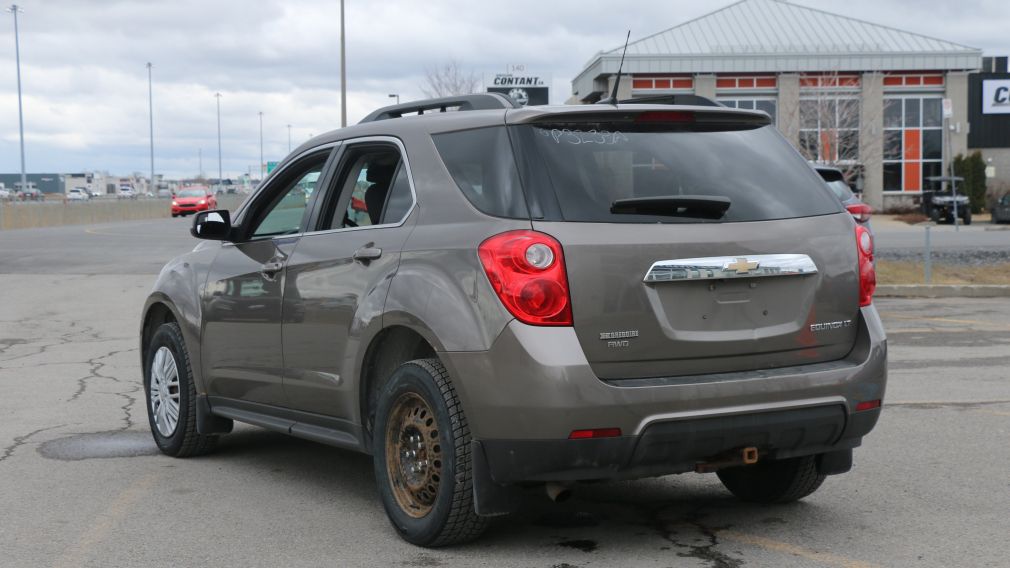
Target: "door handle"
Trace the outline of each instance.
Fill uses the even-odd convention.
[[[284,266],[284,263],[279,261],[271,261],[262,265],[261,269],[261,273],[268,279],[272,279],[276,274],[278,272],[282,270]]]
[[[361,248],[360,248],[354,252],[352,258],[357,261],[367,262],[370,261],[375,260],[381,257],[382,251],[380,248],[366,246]]]

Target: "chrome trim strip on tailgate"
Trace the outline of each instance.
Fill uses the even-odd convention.
[[[730,256],[667,260],[654,262],[642,281],[649,283],[694,280],[702,280],[804,275],[817,273],[817,267],[810,257],[804,254],[766,254],[734,257]]]

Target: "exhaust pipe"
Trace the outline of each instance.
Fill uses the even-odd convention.
[[[554,502],[559,503],[566,501],[571,495],[571,485],[555,482],[548,482],[545,486],[547,496]]]

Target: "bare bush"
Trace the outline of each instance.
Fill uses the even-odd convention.
[[[442,65],[425,69],[425,83],[419,87],[422,93],[429,98],[435,98],[473,94],[481,91],[481,79],[473,70],[465,71],[458,60],[451,60]]]

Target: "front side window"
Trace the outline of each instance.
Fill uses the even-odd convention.
[[[286,177],[287,182],[260,215],[251,236],[257,238],[296,234],[302,231],[302,224],[308,204],[316,190],[325,165],[326,154],[317,157],[294,173],[293,176]]]

